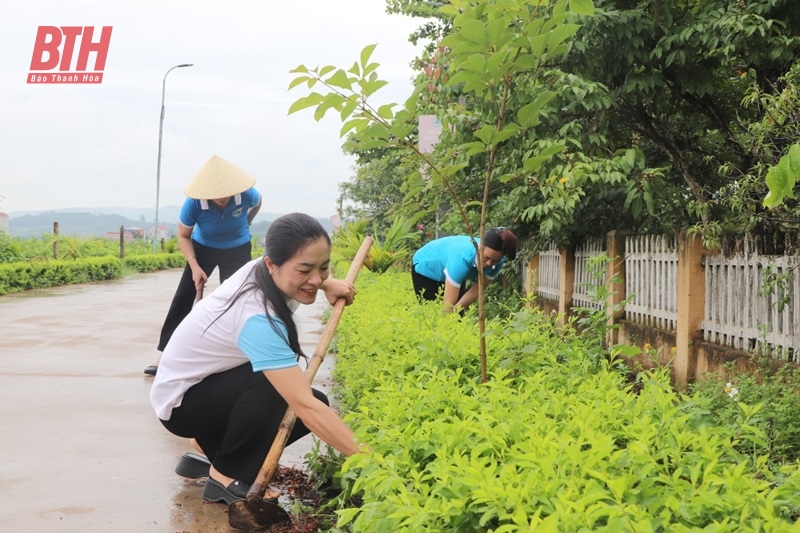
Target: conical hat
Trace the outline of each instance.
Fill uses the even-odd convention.
[[[214,154],[201,168],[186,187],[184,191],[187,197],[202,200],[209,200],[228,197],[244,192],[256,184],[256,180],[253,176],[236,166]]]

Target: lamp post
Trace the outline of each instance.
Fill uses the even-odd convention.
[[[162,94],[158,143],[157,178],[155,217],[155,221],[153,241],[153,253],[156,253],[157,249],[159,219],[158,212],[159,208],[160,184],[161,152],[162,145],[163,127],[165,112],[165,87],[167,75],[173,70],[177,68],[190,67],[194,64],[180,64],[170,68],[165,74],[162,83]]]

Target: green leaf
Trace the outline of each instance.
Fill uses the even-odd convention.
[[[308,76],[298,76],[291,81],[289,85],[288,90],[290,90],[295,87],[304,83],[310,79],[310,77]]]
[[[592,0],[570,0],[570,9],[575,13],[581,15],[585,15],[589,16],[593,15],[595,10],[593,5]]]
[[[416,87],[411,95],[407,99],[404,105],[405,110],[409,112],[414,112],[416,108],[422,93],[422,87]]]
[[[482,74],[486,72],[487,68],[487,60],[485,56],[481,53],[476,53],[470,55],[467,60],[463,63],[462,68],[476,73]]]
[[[521,127],[526,129],[538,125],[540,121],[539,118],[542,107],[553,99],[556,95],[556,93],[552,91],[545,91],[538,94],[535,100],[519,109],[517,116],[518,122]]]
[[[363,130],[368,125],[370,121],[365,118],[356,118],[345,122],[340,130],[340,138],[343,137],[353,129],[357,133]]]
[[[518,125],[513,123],[509,123],[495,134],[493,138],[493,144],[498,144],[514,136],[519,133],[520,129]]]
[[[341,88],[343,89],[352,90],[352,81],[347,75],[344,70],[339,69],[325,81],[326,83],[332,86]]]
[[[458,33],[467,39],[476,43],[481,44],[486,43],[486,27],[482,21],[473,19],[469,21],[461,27]]]
[[[340,113],[340,119],[343,121],[347,120],[353,113],[358,106],[358,98],[354,96],[349,98],[347,102],[342,106]]]
[[[386,120],[390,120],[394,117],[393,108],[396,104],[386,104],[379,107],[377,111],[378,116]]]
[[[548,52],[552,55],[558,53],[563,53],[559,47],[559,45],[577,33],[581,26],[577,24],[564,24],[554,28],[550,33],[550,38],[548,44]]]
[[[486,145],[490,145],[492,143],[492,139],[496,131],[494,125],[485,125],[474,132],[474,135],[479,139]]]
[[[320,121],[330,108],[339,108],[344,102],[344,97],[335,93],[330,93],[324,97],[322,102],[318,106],[314,114],[315,121]]]
[[[459,70],[447,81],[446,85],[449,86],[457,85],[461,83],[477,83],[481,81],[481,79],[476,73],[465,70]]]
[[[537,172],[540,168],[542,164],[555,154],[564,150],[566,146],[562,144],[556,144],[541,150],[536,156],[523,160],[523,169],[527,172]]]
[[[388,84],[388,82],[384,80],[374,80],[376,81],[361,82],[360,84],[362,88],[362,94],[365,96],[369,96],[373,94]]]
[[[479,153],[485,152],[487,150],[487,146],[483,143],[478,141],[473,142],[460,145],[460,149],[463,150],[467,157],[470,157]]]
[[[545,34],[541,35],[535,35],[530,38],[530,45],[534,56],[539,57],[543,56],[546,49],[549,38],[549,34]]]
[[[319,93],[314,92],[306,96],[299,99],[292,103],[287,114],[291,114],[298,111],[317,105],[322,102],[323,96]]]
[[[772,208],[782,204],[785,198],[795,198],[793,189],[800,174],[800,143],[791,146],[787,154],[774,166],[769,169],[765,178],[769,191],[763,202],[763,206]]]
[[[357,507],[355,508],[348,508],[338,511],[337,512],[338,518],[337,523],[337,527],[341,527],[346,525],[354,520],[355,518],[363,509]]]
[[[363,69],[366,69],[370,58],[373,52],[377,45],[377,43],[371,44],[363,48],[360,55],[360,62]]]
[[[359,65],[358,62],[354,62],[350,69],[347,71],[355,76],[360,76],[361,74],[361,70]]]

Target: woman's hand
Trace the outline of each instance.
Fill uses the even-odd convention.
[[[198,263],[196,258],[193,244],[191,238],[193,227],[185,226],[179,222],[178,227],[178,245],[186,258],[192,272],[192,278],[197,291],[201,291],[207,281],[208,277]]]
[[[192,277],[197,291],[202,290],[206,283],[208,279],[208,277],[203,270],[197,263],[196,259],[192,258],[189,262],[190,267],[192,271]]]
[[[332,278],[327,278],[320,286],[325,293],[327,299],[331,305],[334,305],[339,298],[344,298],[346,302],[346,306],[352,304],[354,300],[356,292],[355,286],[351,283],[346,281]]]

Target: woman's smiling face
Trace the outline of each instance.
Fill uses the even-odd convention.
[[[304,304],[314,303],[319,289],[324,280],[328,278],[330,273],[330,244],[323,238],[312,241],[309,245],[302,249],[283,264],[279,266],[273,263],[268,256],[264,259],[267,267],[278,289],[286,296]]]

